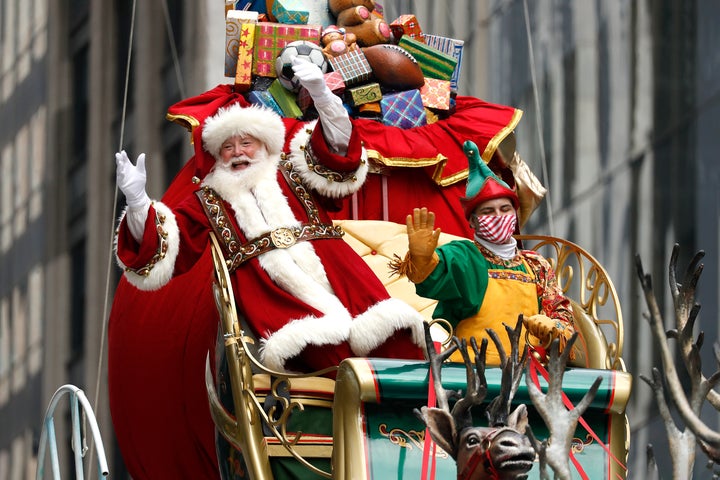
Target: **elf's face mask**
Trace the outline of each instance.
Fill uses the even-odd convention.
[[[475,230],[474,232],[477,237],[495,244],[505,244],[513,234],[516,226],[517,218],[514,212],[503,215],[476,215]]]

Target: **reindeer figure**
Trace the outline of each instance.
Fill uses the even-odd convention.
[[[520,405],[510,414],[510,408],[513,396],[517,390],[527,357],[526,350],[520,358],[517,345],[522,325],[521,316],[515,329],[505,327],[511,339],[512,351],[509,359],[495,333],[488,330],[501,355],[502,378],[500,395],[491,402],[486,411],[489,427],[476,427],[472,425],[471,407],[482,404],[487,394],[487,384],[485,374],[485,356],[488,339],[483,339],[479,351],[475,339],[471,337],[471,345],[475,354],[475,368],[471,363],[467,349],[467,342],[453,337],[454,344],[444,352],[436,355],[430,334],[429,325],[425,325],[427,349],[430,359],[430,365],[439,408],[424,407],[414,412],[428,427],[432,439],[456,461],[459,480],[481,480],[485,479],[512,480],[526,479],[535,459],[535,452],[524,432],[528,423],[526,405]],[[467,385],[465,394],[462,398],[459,392],[444,390],[441,381],[441,365],[454,351],[460,349],[466,367]],[[458,398],[452,409],[449,408],[449,399]]]
[[[704,251],[698,251],[689,264],[682,280],[678,281],[677,261],[679,254],[679,245],[675,243],[670,260],[668,277],[675,315],[675,328],[665,331],[665,323],[653,291],[652,277],[644,272],[640,256],[636,254],[636,268],[650,313],[645,315],[650,325],[653,336],[659,348],[663,369],[653,368],[652,379],[640,376],[652,389],[667,432],[673,468],[673,478],[691,478],[695,459],[695,448],[697,443],[715,465],[720,464],[720,432],[705,424],[700,417],[701,409],[706,402],[716,410],[720,412],[720,394],[714,390],[720,380],[720,368],[708,377],[704,375],[700,354],[704,341],[704,333],[700,331],[695,341],[693,332],[700,309],[700,304],[695,302],[696,288],[703,269],[702,261]],[[689,393],[683,388],[674,356],[668,344],[671,340],[675,341],[681,362],[689,377]],[[666,389],[686,428],[682,431],[673,417],[665,395]],[[714,343],[715,362],[720,366],[720,344]]]

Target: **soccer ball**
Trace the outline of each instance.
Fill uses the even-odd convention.
[[[320,46],[314,43],[303,40],[289,42],[282,50],[276,60],[276,69],[277,77],[281,84],[287,89],[293,91],[298,91],[300,87],[299,81],[295,76],[292,67],[292,59],[298,56],[307,58],[311,62],[319,66],[324,74],[327,70],[327,61]]]

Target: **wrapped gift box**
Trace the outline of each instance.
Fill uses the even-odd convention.
[[[387,125],[396,126],[405,129],[421,126],[426,124],[426,113],[422,101],[419,89],[415,89],[384,95],[381,101],[383,123]]]
[[[238,55],[235,79],[235,84],[237,91],[245,91],[249,90],[252,84],[252,72],[255,25],[250,23],[245,23],[241,25],[240,40],[238,46]]]
[[[325,82],[329,89],[338,96],[342,96],[345,91],[345,84],[340,73],[333,71],[324,74]],[[302,85],[297,95],[297,102],[302,111],[306,112],[309,107],[314,103],[308,92]]]
[[[384,8],[380,3],[376,2],[375,3],[372,13],[375,16],[379,18],[384,18]]]
[[[301,87],[296,96],[296,101],[302,112],[305,113],[314,103],[312,98],[307,90],[303,87]]]
[[[444,80],[450,80],[457,64],[457,60],[452,56],[444,53],[435,48],[429,46],[424,43],[404,35],[397,45],[407,50],[417,61],[425,77],[434,78]]]
[[[435,35],[425,34],[424,39],[426,44],[444,53],[452,56],[456,59],[457,63],[450,80],[452,90],[457,91],[462,59],[462,54],[465,41],[452,38]]]
[[[272,3],[271,11],[278,23],[303,25],[308,23],[309,17],[309,10],[304,6],[304,2],[301,0],[273,0]]]
[[[251,104],[264,106],[265,107],[271,109],[277,113],[278,115],[283,116],[284,114],[282,110],[275,100],[270,92],[266,90],[253,90],[248,93],[248,99]]]
[[[349,87],[352,86],[367,83],[372,77],[372,70],[363,52],[359,49],[355,49],[338,56],[330,59],[330,63],[334,71],[340,72],[345,85]]]
[[[252,83],[252,90],[267,91],[272,83],[274,82],[275,78],[269,77],[258,76],[254,76]]]
[[[379,102],[382,98],[382,94],[379,83],[374,82],[350,88],[346,92],[345,96],[348,103],[353,106],[360,106],[368,103]]]
[[[415,15],[406,14],[400,16],[392,22],[390,23],[390,27],[396,39],[400,39],[404,35],[424,43],[424,35]]]
[[[268,91],[281,109],[283,116],[290,118],[299,118],[304,114],[297,103],[297,96],[295,93],[288,90],[276,79],[270,86]]]
[[[428,108],[432,108],[442,110],[447,110],[450,108],[451,86],[451,82],[447,80],[442,80],[430,78],[425,78],[425,84],[420,89],[420,93],[423,105]]]
[[[228,10],[226,16],[226,37],[225,60],[225,71],[224,75],[227,77],[235,77],[237,69],[238,51],[239,44],[241,40],[241,26],[244,24],[256,24],[258,20],[258,12],[239,10]]]
[[[276,77],[275,60],[285,46],[289,43],[298,40],[305,40],[319,45],[322,27],[319,25],[290,25],[272,22],[258,22],[256,26],[255,39],[255,48],[253,66],[253,74],[263,76],[272,77]]]
[[[325,81],[329,89],[334,93],[340,96],[345,92],[346,86],[341,73],[336,71],[332,71],[324,74]]]

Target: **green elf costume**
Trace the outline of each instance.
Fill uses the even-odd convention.
[[[547,345],[555,338],[559,338],[561,351],[575,331],[571,303],[563,294],[556,281],[555,273],[546,259],[534,251],[519,249],[512,235],[515,231],[519,202],[515,191],[493,173],[480,157],[476,145],[468,141],[463,145],[469,162],[469,174],[465,197],[461,201],[465,215],[474,231],[474,240],[455,240],[438,247],[440,229],[434,228],[434,213],[424,208],[415,210],[407,219],[409,251],[404,260],[393,265],[393,269],[406,276],[415,284],[417,295],[438,300],[433,316],[450,322],[457,337],[468,339],[473,335],[479,342],[483,337],[488,338],[487,365],[499,365],[500,359],[497,349],[485,329],[493,329],[502,341],[505,351],[509,354],[510,346],[502,324],[515,325],[519,314],[523,314],[528,335],[520,340],[520,350],[524,349],[526,341],[535,346]],[[451,361],[463,361],[457,351]]]

